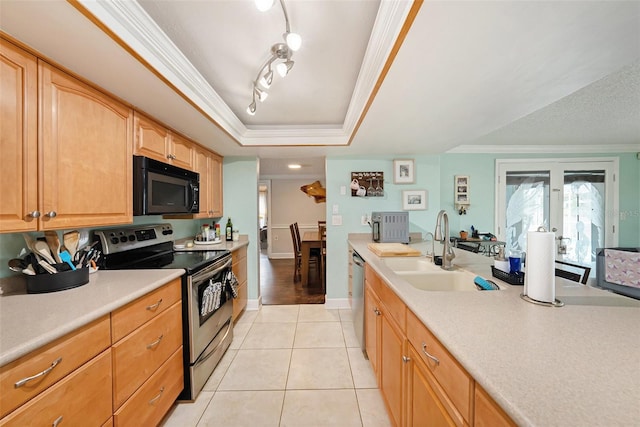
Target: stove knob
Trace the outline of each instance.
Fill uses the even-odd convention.
[[[129,235],[128,240],[132,242],[136,240],[136,239],[135,235]]]
[[[112,237],[110,240],[112,244],[116,244],[119,243],[119,239],[116,237]]]
[[[125,243],[127,242],[127,238],[126,236],[122,236],[121,238],[120,236],[120,242]]]

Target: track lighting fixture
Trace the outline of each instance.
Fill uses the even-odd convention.
[[[267,98],[268,94],[265,90],[270,88],[273,81],[273,71],[272,66],[275,62],[275,69],[281,77],[285,77],[293,67],[294,62],[291,58],[294,52],[301,48],[302,40],[299,34],[291,32],[289,20],[284,0],[279,0],[285,19],[285,32],[283,35],[284,43],[277,43],[271,46],[271,55],[260,68],[256,77],[253,83],[252,100],[251,104],[247,107],[247,113],[251,115],[255,115],[256,109],[256,94],[261,103]],[[275,4],[275,0],[255,0],[256,7],[261,11],[265,11],[270,9]],[[259,84],[263,89],[259,88]]]

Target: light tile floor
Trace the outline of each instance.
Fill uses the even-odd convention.
[[[328,310],[322,305],[263,306],[260,311],[246,311],[234,326],[234,340],[194,403],[177,403],[164,421],[163,427],[266,426],[347,426],[381,427],[390,425],[369,361],[365,359],[359,347],[348,310]]]

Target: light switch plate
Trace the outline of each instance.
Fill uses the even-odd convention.
[[[341,226],[342,224],[342,216],[340,215],[332,215],[332,225],[335,226]]]
[[[340,195],[346,195],[346,186],[340,186]]]
[[[332,207],[332,213],[334,214],[338,214],[339,212],[339,206],[338,204],[334,204]]]

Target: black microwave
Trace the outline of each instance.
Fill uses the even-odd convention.
[[[195,172],[164,163],[156,160],[141,156],[133,156],[133,216],[190,213],[199,213],[199,174]]]

